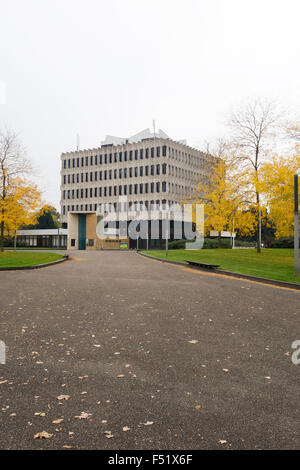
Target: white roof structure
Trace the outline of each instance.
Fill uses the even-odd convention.
[[[164,131],[160,129],[156,132],[151,132],[149,128],[147,128],[136,134],[128,138],[124,138],[115,136],[106,135],[106,136],[105,140],[101,142],[101,146],[110,145],[121,145],[129,143],[135,143],[145,139],[151,139],[158,138],[169,139],[169,137]]]

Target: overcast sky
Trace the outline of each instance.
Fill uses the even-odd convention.
[[[190,145],[198,146],[228,132],[224,124],[233,107],[257,97],[265,97],[278,100],[300,116],[300,35],[299,30],[300,0],[45,0],[0,0],[0,127],[7,125],[17,131],[39,171],[38,184],[44,192],[44,199],[59,208],[60,154],[76,148],[76,133],[80,134],[80,148],[97,147],[106,134],[129,136],[152,125],[152,120],[173,139],[186,138]]]

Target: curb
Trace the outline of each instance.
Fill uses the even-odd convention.
[[[253,281],[258,282],[264,284],[282,287],[288,288],[296,291],[300,291],[300,285],[284,281],[268,279],[245,274],[244,274],[216,269],[212,270],[207,270],[204,268],[200,268],[193,266],[187,265],[189,264],[179,262],[167,260],[156,258],[150,255],[147,255],[143,253],[136,252],[141,256],[164,263],[179,265],[205,273],[220,274],[231,277]]]
[[[51,262],[43,264],[31,266],[15,267],[0,268],[0,271],[12,271],[27,270],[43,268],[48,266],[52,266],[66,261],[69,260],[69,255],[65,255],[61,259]]]

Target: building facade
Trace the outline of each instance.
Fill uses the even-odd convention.
[[[155,134],[148,129],[126,139],[108,136],[98,148],[65,153],[61,154],[61,221],[64,227],[74,232],[68,247],[79,249],[79,237],[75,237],[78,228],[73,228],[68,225],[72,216],[72,227],[76,221],[73,216],[77,215],[76,227],[79,226],[79,215],[99,214],[113,211],[121,215],[125,211],[129,213],[134,210],[148,210],[153,203],[158,207],[179,203],[196,193],[199,182],[207,177],[215,164],[215,158],[189,146],[183,141],[172,141],[161,129]],[[123,197],[127,197],[127,203],[123,205],[119,200]],[[90,245],[87,236],[86,241],[86,248]]]

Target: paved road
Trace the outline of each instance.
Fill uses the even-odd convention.
[[[300,367],[291,363],[291,343],[300,337],[300,292],[202,273],[186,268],[161,263],[127,252],[75,252],[72,261],[39,270],[0,273],[0,338],[7,344],[7,364],[0,366],[0,448],[5,449],[166,449],[244,449],[299,448],[299,389]],[[33,439],[34,435],[43,431],[54,435],[48,439]]]

